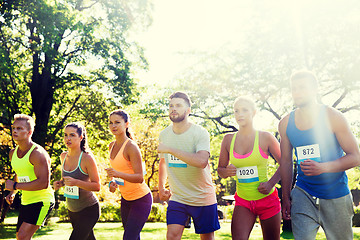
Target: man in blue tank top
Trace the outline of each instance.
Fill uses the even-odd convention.
[[[292,228],[295,239],[307,240],[314,239],[320,226],[324,229],[327,239],[353,239],[352,226],[353,207],[352,198],[348,185],[348,180],[345,171],[360,164],[360,155],[358,145],[343,115],[332,107],[328,107],[317,102],[317,80],[314,74],[308,71],[298,71],[291,76],[291,88],[293,100],[297,108],[281,120],[279,124],[281,155],[280,167],[283,193],[282,205],[283,219],[292,219]],[[294,150],[298,169],[295,187],[291,191],[293,168],[293,151]]]

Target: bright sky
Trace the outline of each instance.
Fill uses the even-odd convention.
[[[247,28],[241,25],[246,17],[246,1],[240,1],[228,0],[224,1],[202,0],[184,0],[180,1],[170,0],[154,0],[153,24],[147,31],[137,37],[141,45],[145,47],[145,54],[150,64],[149,68],[149,72],[136,75],[143,83],[151,83],[155,81],[161,84],[166,84],[173,80],[174,75],[181,70],[184,65],[186,60],[179,53],[193,50],[200,51],[210,50],[212,48],[218,48],[223,45],[237,42],[241,37],[241,31]]]

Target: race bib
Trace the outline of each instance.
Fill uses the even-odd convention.
[[[236,174],[239,183],[248,183],[255,182],[259,181],[258,171],[257,166],[249,166],[251,167],[247,167],[237,168]]]
[[[168,166],[171,167],[183,168],[187,168],[187,164],[181,160],[170,154],[167,154],[168,160]]]
[[[120,178],[114,178],[113,181],[114,179],[115,183],[121,186],[124,186],[124,180]]]
[[[305,160],[309,159],[317,162],[321,162],[321,160],[319,144],[312,144],[314,145],[309,145],[298,147],[296,148],[297,152],[297,160],[298,164],[299,164]]]
[[[20,176],[22,177],[18,176],[18,181],[19,183],[23,183],[30,182],[30,180],[29,176]]]
[[[65,197],[75,199],[79,199],[79,187],[77,186],[66,186],[65,184],[64,195]]]

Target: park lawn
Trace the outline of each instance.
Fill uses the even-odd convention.
[[[40,240],[65,240],[69,238],[72,229],[70,223],[56,223],[56,218],[52,218],[48,225],[37,231],[33,239]],[[97,223],[95,227],[95,234],[98,240],[106,240],[110,239],[114,240],[118,239],[122,239],[123,230],[120,223]],[[148,223],[146,223],[141,234],[141,238],[144,240],[161,240],[165,239],[166,231],[166,223]],[[5,219],[5,223],[0,226],[0,240],[15,240],[15,228],[17,217],[10,217]],[[231,225],[229,221],[225,222],[221,222],[221,229],[215,232],[216,240],[227,240],[231,239],[230,228],[231,230]],[[193,224],[190,229],[184,229],[183,239],[193,240],[196,239],[200,239],[198,235],[194,233]],[[251,234],[250,239],[253,240],[261,240],[262,238],[261,228],[256,224]],[[353,228],[354,232],[354,239],[360,239],[360,228]],[[322,230],[318,234],[316,239],[326,239]],[[281,239],[294,239],[283,235]]]

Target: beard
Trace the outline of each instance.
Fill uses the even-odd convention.
[[[179,115],[174,117],[170,116],[169,117],[171,121],[176,123],[180,122],[184,120],[186,116],[186,113],[182,114],[184,115]]]

